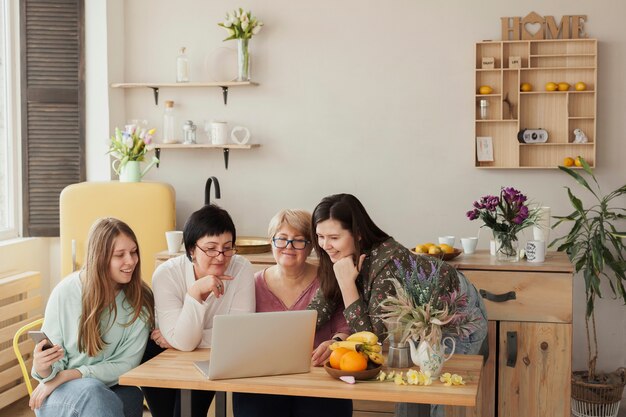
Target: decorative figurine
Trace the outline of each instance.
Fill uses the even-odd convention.
[[[575,138],[573,142],[574,143],[578,144],[579,143],[587,143],[588,141],[588,139],[586,135],[582,130],[583,129],[575,128],[573,132],[575,136]]]

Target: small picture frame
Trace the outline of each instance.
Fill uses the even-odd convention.
[[[481,68],[484,69],[494,69],[495,67],[495,61],[494,57],[482,57],[482,64]]]
[[[509,63],[508,67],[511,68],[521,68],[521,57],[519,56],[510,56],[509,59]]]
[[[476,137],[476,153],[477,161],[482,162],[494,162],[493,150],[493,146],[492,137]]]

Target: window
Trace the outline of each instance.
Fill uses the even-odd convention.
[[[14,124],[16,107],[14,73],[15,65],[12,45],[15,40],[11,36],[12,20],[13,13],[10,0],[0,0],[0,240],[18,236],[17,205],[18,199],[16,194],[18,186],[17,163],[17,131]]]

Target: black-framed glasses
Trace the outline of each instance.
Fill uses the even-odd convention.
[[[309,240],[301,239],[293,239],[279,238],[275,237],[271,239],[273,243],[276,248],[287,248],[290,243],[292,248],[297,250],[301,250],[305,249],[310,242]]]
[[[236,255],[237,249],[235,248],[228,248],[221,251],[220,251],[216,249],[208,248],[210,249],[204,249],[196,245],[196,247],[206,255],[209,257],[218,257],[221,253],[225,257],[232,257],[235,253]]]

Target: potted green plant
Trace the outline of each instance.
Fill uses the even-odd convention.
[[[583,170],[578,172],[568,167],[558,166],[593,196],[593,203],[586,208],[583,203],[572,191],[569,187],[565,187],[574,211],[566,216],[554,216],[557,221],[553,228],[562,223],[571,223],[572,227],[567,235],[554,240],[549,246],[557,246],[557,251],[565,251],[573,265],[576,274],[580,273],[584,279],[586,303],[585,323],[588,353],[587,371],[574,371],[572,375],[572,413],[577,416],[616,416],[626,381],[626,368],[621,368],[609,373],[597,373],[596,368],[598,353],[598,344],[594,309],[597,299],[602,297],[601,284],[606,281],[614,296],[626,301],[626,247],[623,239],[626,233],[618,231],[616,224],[626,218],[626,210],[622,200],[621,205],[615,200],[626,195],[626,184],[607,194],[603,194],[594,173],[586,161],[579,157]]]

